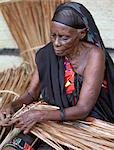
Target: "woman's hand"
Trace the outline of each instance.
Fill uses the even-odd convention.
[[[11,103],[6,105],[0,110],[0,126],[9,126],[9,122],[13,113],[14,113],[14,110]]]
[[[38,122],[42,122],[44,120],[45,112],[47,111],[32,110],[30,110],[24,113],[18,117],[14,119],[11,121],[10,120],[10,124],[15,124],[15,127],[20,128],[20,131],[21,129],[24,133],[25,134],[29,132],[34,125]]]

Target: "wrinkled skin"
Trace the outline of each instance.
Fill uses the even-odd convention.
[[[70,55],[74,55],[75,54],[77,49],[78,49],[79,40],[86,35],[86,28],[82,29],[75,29],[62,24],[54,21],[51,24],[51,29],[50,38],[52,43],[53,43],[55,54],[59,56],[66,56],[70,54]]]
[[[30,110],[24,113],[18,117],[14,119],[11,121],[10,120],[8,125],[16,124],[15,125],[15,127],[20,128],[21,131],[24,131],[24,134],[28,133],[33,126],[38,122],[41,122],[42,121],[42,117],[43,115],[42,111],[34,110]]]
[[[3,126],[7,126],[9,121],[10,121],[12,114],[14,114],[14,110],[11,104],[7,104],[5,107],[0,110],[0,125]]]

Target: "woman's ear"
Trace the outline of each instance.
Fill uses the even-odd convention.
[[[82,40],[86,35],[88,31],[88,29],[86,28],[82,28],[84,29],[78,29],[79,35],[80,40]]]

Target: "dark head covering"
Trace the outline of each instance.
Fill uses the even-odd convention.
[[[70,7],[66,7],[64,8],[59,9],[59,7],[55,12],[54,17],[53,15],[52,21],[55,21],[66,25],[76,29],[81,29],[86,28],[86,26],[83,20],[80,16],[76,10]]]
[[[104,45],[100,36],[100,34],[98,29],[91,14],[90,13],[83,5],[75,2],[67,2],[69,3],[62,4],[58,6],[56,10],[52,19],[52,21],[55,21],[66,25],[77,29],[82,29],[86,27],[88,30],[86,41],[87,39],[87,41],[92,43],[98,46],[103,48],[104,46]]]
[[[75,2],[68,2],[57,7],[57,8],[51,21],[55,21],[66,25],[77,29],[78,28],[85,28],[85,26],[88,30],[87,34],[86,41],[94,44],[97,46],[102,48],[105,54],[106,68],[106,74],[108,82],[108,94],[105,93],[102,89],[96,104],[92,112],[92,116],[102,119],[107,121],[114,122],[114,65],[112,60],[105,48],[98,29],[91,14],[90,13],[83,5]],[[39,73],[40,79],[41,91],[43,91],[43,97],[49,104],[56,105],[62,108],[70,107],[67,100],[64,85],[64,67],[63,58],[55,55],[52,43],[50,43],[45,47],[43,48],[37,53],[36,58],[36,62],[38,66]]]

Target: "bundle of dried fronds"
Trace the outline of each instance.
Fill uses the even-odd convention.
[[[2,127],[1,126],[1,122],[0,124],[0,144],[2,141],[5,137],[6,135],[7,137],[8,132],[9,134],[10,128]],[[14,96],[12,100],[13,101],[18,97],[20,96],[16,93],[12,91],[6,90],[0,90],[0,95],[2,92],[2,94],[6,93],[10,94],[7,96],[11,96],[9,98],[13,95]],[[7,104],[5,103],[9,103],[9,99],[8,101],[6,96],[6,99],[1,99],[0,104],[0,110],[4,105],[4,103]],[[11,132],[12,134],[12,131]],[[0,147],[0,149],[1,149],[1,148]]]
[[[13,36],[16,41],[17,44],[21,51],[22,56],[24,59],[24,60],[29,62],[32,67],[33,70],[35,66],[34,59],[34,50],[39,46],[47,43],[48,42],[49,42],[50,22],[51,19],[54,11],[57,6],[59,4],[70,0],[18,0],[20,1],[14,0],[9,0],[11,1],[0,4],[0,8],[5,19]],[[25,53],[24,51],[28,51],[28,54],[27,52]]]
[[[24,93],[28,86],[30,82],[31,78],[32,75],[30,71],[31,71],[29,64],[22,64],[20,67],[16,68],[12,68],[5,71],[1,73],[0,74],[0,99],[1,97],[0,104],[0,108],[7,104],[8,103],[13,100],[15,100],[15,98],[19,95],[15,94],[18,93],[20,96],[23,92]]]
[[[0,0],[0,3],[11,2],[16,2],[21,0]]]
[[[98,150],[113,150],[114,148],[114,125],[110,123],[102,121],[98,119],[92,118],[90,118],[86,121],[78,121],[80,120],[73,122],[64,122],[62,123],[58,122],[54,122],[50,121],[37,124],[31,131],[31,133],[32,133],[45,142],[57,150],[62,150],[64,149],[60,146],[62,145],[66,146],[72,149],[79,150],[93,150],[91,149]],[[26,107],[26,105],[11,118],[15,118],[17,117],[21,114],[31,109],[36,109],[40,110],[44,109],[49,110],[55,110],[59,108],[53,106],[45,105],[41,103],[37,103],[39,104],[33,104]]]
[[[20,67],[16,68],[13,68],[6,70],[5,71],[0,73],[0,108],[1,110],[3,106],[4,108],[4,106],[12,101],[13,101],[17,98],[23,93],[24,93],[28,86],[30,82],[32,74],[31,71],[30,65],[25,63],[23,63]],[[9,131],[10,130],[9,128],[1,127],[0,128],[0,142],[2,141]]]

